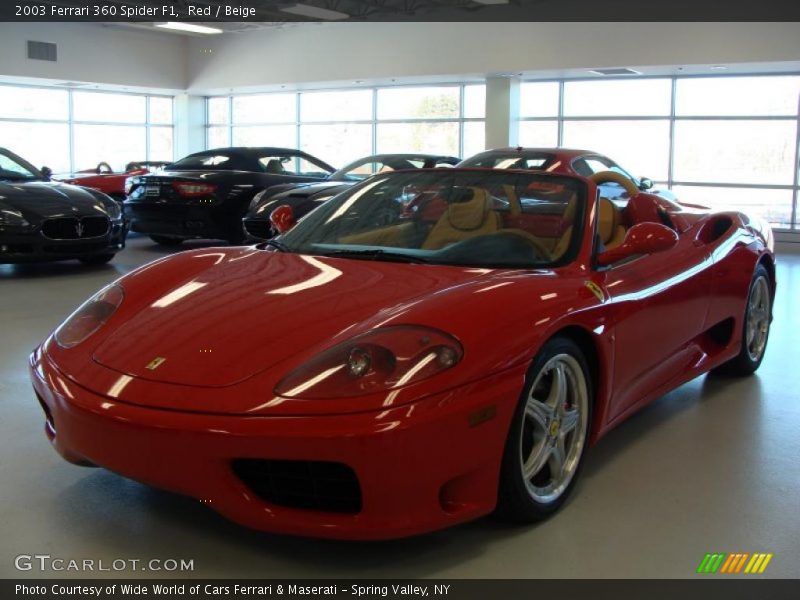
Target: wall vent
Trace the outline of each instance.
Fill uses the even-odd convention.
[[[589,72],[600,75],[609,76],[634,75],[641,75],[642,73],[638,71],[632,69],[626,68],[605,68],[601,69],[594,69]]]
[[[53,62],[57,62],[57,44],[52,43],[33,41],[27,41],[27,53],[28,59],[49,61]]]

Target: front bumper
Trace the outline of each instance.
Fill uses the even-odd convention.
[[[16,231],[6,231],[0,232],[0,264],[57,261],[75,259],[96,255],[111,254],[118,252],[124,248],[127,234],[127,223],[121,220],[112,222],[110,230],[104,235],[100,237],[78,239],[60,240],[50,239],[44,236],[38,229],[26,232]]]
[[[135,480],[196,498],[237,523],[264,531],[345,539],[383,539],[409,536],[443,528],[487,514],[495,508],[500,465],[505,441],[524,376],[524,367],[515,368],[450,391],[429,396],[415,403],[383,411],[342,415],[286,417],[214,415],[151,409],[118,402],[85,389],[65,377],[39,349],[31,357],[31,374],[35,391],[47,415],[46,431],[56,450],[72,463],[98,465]],[[361,512],[350,514],[278,506],[262,499],[233,472],[232,461],[240,459],[328,461],[347,465],[356,473],[362,496]]]

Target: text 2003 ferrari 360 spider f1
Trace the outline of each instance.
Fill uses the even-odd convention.
[[[268,531],[357,539],[407,536],[456,524],[495,511],[521,521],[541,520],[559,508],[574,486],[587,447],[639,407],[684,382],[716,367],[747,375],[760,365],[767,341],[775,283],[770,229],[736,212],[689,211],[675,203],[634,189],[624,210],[597,196],[597,184],[614,173],[591,178],[519,171],[442,169],[378,174],[329,201],[282,236],[260,246],[196,250],[165,258],[124,276],[87,301],[33,353],[30,364],[34,386],[46,416],[46,434],[67,461],[98,465],[139,481],[202,499],[233,521]]]

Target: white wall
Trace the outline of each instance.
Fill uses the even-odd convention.
[[[484,76],[492,73],[546,71],[556,74],[567,70],[599,67],[800,61],[800,23],[329,23],[297,25],[218,37],[189,39],[188,51],[189,91],[200,93],[226,92],[233,88],[256,88],[283,84],[329,82],[414,77]]]
[[[88,23],[0,23],[0,77],[23,78],[39,78],[47,80],[85,82],[150,90],[185,90],[188,84],[186,56],[187,37],[119,27],[111,27]],[[58,62],[53,62],[27,59],[27,40],[56,43],[58,47]]]

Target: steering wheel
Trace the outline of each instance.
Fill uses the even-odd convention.
[[[630,197],[632,198],[640,193],[640,191],[636,185],[629,179],[622,174],[612,171],[603,171],[592,174],[589,178],[598,185],[605,183],[616,183],[623,187]]]
[[[96,174],[109,174],[114,172],[110,165],[106,162],[99,162],[96,168]]]

